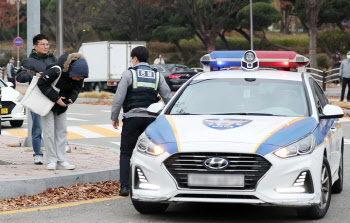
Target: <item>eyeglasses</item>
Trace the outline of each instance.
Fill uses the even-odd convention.
[[[50,44],[37,44],[37,45],[50,47]]]

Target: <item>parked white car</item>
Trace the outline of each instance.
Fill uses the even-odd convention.
[[[313,219],[319,219],[326,215],[330,204],[332,193],[341,193],[343,186],[343,158],[344,142],[342,128],[339,120],[344,114],[341,108],[330,104],[320,87],[309,73],[272,70],[255,70],[245,71],[244,69],[207,72],[199,74],[189,80],[176,94],[160,113],[156,121],[151,124],[139,138],[131,160],[131,176],[132,181],[131,196],[134,207],[141,213],[157,213],[165,211],[169,203],[184,202],[240,203],[259,205],[284,206],[296,208],[300,216]],[[250,55],[242,61],[249,65],[249,60],[254,61],[254,55]],[[159,109],[152,105],[148,110],[152,113],[157,113]],[[250,68],[256,67],[255,61]]]
[[[22,106],[21,101],[23,97],[19,92],[12,88],[13,84],[10,82],[5,83],[2,79],[0,79],[1,95],[1,122],[8,121],[9,121],[12,127],[20,127],[24,124],[23,123],[26,118],[25,112],[25,108]]]

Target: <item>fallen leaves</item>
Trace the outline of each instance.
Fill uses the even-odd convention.
[[[6,211],[25,208],[39,206],[43,206],[61,203],[102,198],[110,197],[118,195],[120,190],[120,181],[108,181],[106,182],[92,183],[80,184],[76,184],[69,188],[63,187],[48,189],[42,193],[31,196],[22,196],[18,198],[5,199],[0,201],[0,211]]]
[[[107,101],[100,99],[96,102],[83,102],[78,104],[84,104],[99,105],[112,105],[112,102],[111,101]]]

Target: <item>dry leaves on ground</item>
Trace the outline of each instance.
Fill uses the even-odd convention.
[[[63,187],[56,188],[47,190],[42,193],[31,196],[22,196],[18,198],[5,199],[0,201],[0,211],[6,211],[25,208],[39,206],[43,206],[55,204],[60,203],[69,202],[99,198],[103,198],[115,196],[119,195],[120,185],[120,181],[108,181],[106,182],[92,183],[80,184],[76,184],[69,188]]]
[[[107,101],[99,99],[97,102],[83,102],[78,104],[84,104],[99,105],[112,105],[112,102],[111,101]]]
[[[349,110],[350,108],[350,102],[346,102],[342,101],[343,102],[339,101],[334,101],[336,102],[331,102],[332,105],[336,105],[340,107],[344,110]]]

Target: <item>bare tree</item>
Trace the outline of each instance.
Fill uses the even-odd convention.
[[[216,37],[219,35],[223,28],[227,18],[231,16],[234,13],[238,11],[248,4],[248,0],[175,0],[174,4],[181,12],[185,14],[188,19],[192,21],[196,30],[198,36],[203,42],[207,47],[208,52],[215,50],[215,45]]]
[[[309,31],[310,41],[309,48],[309,52],[310,66],[313,68],[317,68],[316,52],[317,44],[317,29],[318,17],[322,6],[325,2],[325,0],[306,0],[305,2],[307,6],[306,13],[306,24],[308,25]]]

